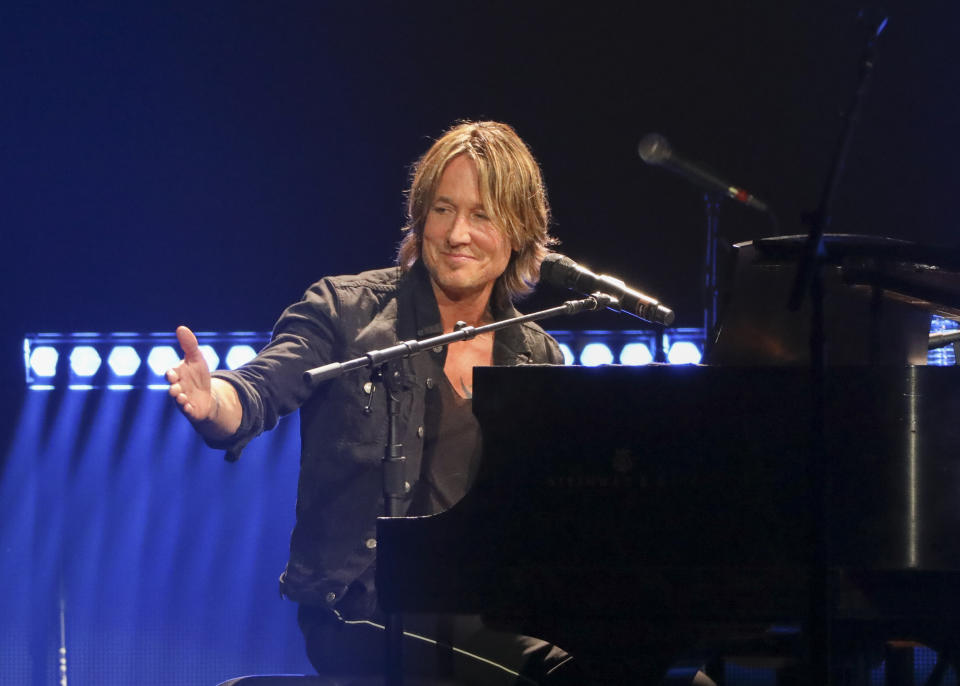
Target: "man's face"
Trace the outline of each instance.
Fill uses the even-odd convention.
[[[449,162],[443,173],[425,223],[422,246],[422,257],[436,288],[452,301],[484,294],[488,297],[495,281],[506,270],[513,249],[501,230],[486,213],[481,202],[476,164],[467,155],[460,155]]]

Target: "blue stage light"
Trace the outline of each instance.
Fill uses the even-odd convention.
[[[575,364],[575,358],[574,354],[572,350],[568,345],[564,343],[560,343],[559,347],[563,355],[565,365],[571,365]]]
[[[581,352],[580,357],[581,364],[585,366],[595,366],[613,363],[613,355],[609,347],[606,344],[594,342],[586,345]]]
[[[702,355],[701,351],[697,345],[690,341],[677,341],[671,346],[667,356],[668,360],[671,364],[698,364],[701,360]]]
[[[640,342],[633,342],[625,345],[621,351],[620,356],[620,364],[635,366],[650,364],[653,360],[653,356],[647,344]]]
[[[79,377],[88,377],[92,376],[99,370],[102,360],[96,348],[89,346],[75,346],[71,352],[70,357],[70,366],[74,374]]]
[[[41,377],[51,377],[55,375],[59,356],[58,350],[51,346],[41,346],[33,349],[30,354],[29,363],[31,369],[36,376]]]
[[[155,376],[163,376],[165,372],[179,363],[179,356],[176,351],[172,346],[156,346],[151,349],[147,359],[147,364]]]
[[[228,351],[225,360],[227,368],[233,370],[248,362],[256,356],[256,352],[252,346],[248,345],[234,345]]]
[[[113,348],[110,353],[107,361],[109,366],[115,375],[123,377],[131,376],[136,373],[140,365],[141,361],[139,356],[134,348],[128,345],[120,345]]]
[[[200,345],[199,350],[206,362],[210,371],[216,370],[219,364],[219,357],[211,345]]]

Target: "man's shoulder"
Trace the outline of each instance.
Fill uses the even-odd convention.
[[[535,322],[523,322],[522,327],[525,334],[532,337],[545,339],[554,340],[552,336],[548,332]]]
[[[563,356],[558,343],[548,332],[535,322],[526,322],[521,325],[522,334],[530,351],[533,356],[531,361],[537,363],[563,364]]]
[[[338,290],[359,289],[368,289],[385,292],[396,289],[401,279],[402,274],[400,268],[396,266],[364,271],[356,274],[329,276],[321,280],[327,283],[333,288]]]

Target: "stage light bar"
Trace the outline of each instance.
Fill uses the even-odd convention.
[[[54,390],[58,388],[127,390],[142,388],[165,390],[164,373],[180,361],[180,349],[174,332],[143,334],[121,333],[85,333],[71,334],[35,334],[24,338],[23,356],[26,386],[32,390]],[[650,330],[606,331],[550,331],[560,345],[565,364],[597,365],[619,363],[625,365],[648,364],[658,359],[674,364],[698,364],[701,360],[705,339],[702,328],[673,328],[660,333]],[[227,369],[235,369],[251,359],[269,340],[270,334],[265,332],[201,333],[197,333],[201,346],[201,352],[211,369],[218,369],[222,359]],[[929,365],[952,365],[956,358],[953,345],[930,351]],[[936,331],[958,328],[957,322],[934,317],[931,330]],[[61,355],[69,364],[60,364]]]
[[[233,345],[228,351],[225,359],[226,365],[229,370],[234,370],[253,359],[256,355],[256,350],[250,345],[242,344],[244,345]]]
[[[175,333],[98,333],[84,332],[65,334],[52,333],[30,335],[25,338],[23,352],[26,385],[32,390],[52,390],[58,388],[68,388],[72,390],[130,390],[140,388],[164,390],[168,387],[164,378],[165,372],[179,362],[181,353]],[[211,369],[217,369],[228,356],[231,363],[238,367],[268,342],[270,334],[266,332],[243,332],[217,333],[199,332],[200,352]]]
[[[641,342],[635,342],[624,345],[620,353],[620,363],[624,365],[635,366],[650,364],[654,358],[649,346],[645,343]]]
[[[87,345],[81,345],[73,348],[70,354],[70,367],[73,373],[79,377],[92,377],[99,369],[102,362],[101,358],[95,347]]]
[[[671,345],[667,356],[668,362],[675,365],[688,364],[699,364],[702,357],[701,349],[692,341],[681,340],[676,342]]]
[[[42,346],[34,348],[30,353],[29,358],[28,371],[32,370],[33,374],[39,377],[47,378],[55,376],[59,357],[57,349],[51,346]]]
[[[960,344],[954,343],[928,351],[928,365],[941,366],[948,366],[956,364],[958,357],[957,352],[960,351]],[[931,333],[956,330],[960,327],[958,322],[937,316],[933,316],[931,324]]]
[[[179,363],[180,357],[174,347],[167,345],[153,347],[148,354],[147,361],[148,366],[155,376],[161,377],[165,375],[166,371],[175,366]]]
[[[107,364],[116,376],[121,377],[129,377],[134,375],[139,368],[141,363],[140,357],[132,346],[128,345],[121,345],[113,347],[107,359]]]
[[[584,346],[580,354],[580,363],[585,366],[595,366],[613,364],[613,354],[608,345],[598,342],[593,342]]]

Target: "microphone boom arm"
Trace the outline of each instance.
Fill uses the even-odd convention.
[[[348,361],[331,363],[310,369],[303,373],[303,379],[311,388],[315,388],[323,381],[335,378],[354,370],[364,368],[374,368],[396,359],[409,357],[431,348],[473,338],[484,333],[498,330],[512,325],[544,319],[559,315],[572,315],[587,310],[595,310],[616,307],[619,301],[613,296],[601,292],[597,292],[583,299],[567,301],[558,306],[536,312],[507,319],[476,327],[466,325],[458,326],[453,332],[420,340],[408,340],[386,348],[371,351],[362,356]]]

